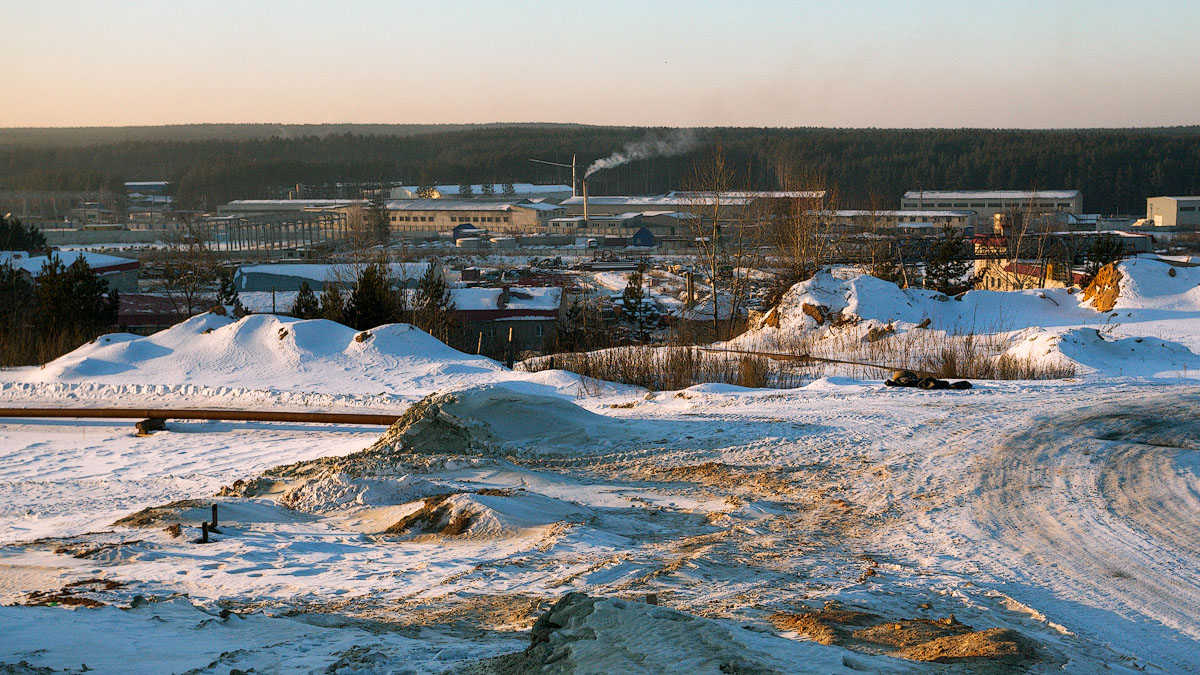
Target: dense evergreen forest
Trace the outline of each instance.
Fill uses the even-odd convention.
[[[234,198],[272,198],[298,182],[312,187],[306,197],[338,197],[336,183],[382,181],[416,183],[503,182],[569,182],[570,171],[531,163],[530,157],[567,163],[577,153],[581,167],[637,141],[670,135],[670,129],[533,124],[529,125],[198,125],[112,129],[0,129],[0,190],[119,190],[123,180],[171,180],[182,206],[209,208]],[[597,173],[589,184],[594,195],[654,193],[685,186],[689,169],[719,143],[743,173],[750,189],[805,188],[818,181],[837,186],[845,206],[898,207],[901,194],[909,189],[1081,189],[1088,212],[1141,214],[1147,195],[1200,193],[1200,126],[1151,129],[1033,130],[954,130],[709,128],[695,130],[696,142],[686,154],[638,161]]]

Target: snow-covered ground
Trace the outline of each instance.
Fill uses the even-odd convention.
[[[41,368],[0,371],[0,400],[6,405],[172,405],[409,412],[394,429],[262,423],[169,422],[167,431],[138,438],[127,421],[0,419],[0,606],[0,664],[110,672],[517,672],[546,666],[555,672],[944,672],[948,666],[919,660],[967,658],[958,667],[1054,672],[1200,672],[1200,390],[1175,362],[1195,358],[1198,329],[1193,270],[1138,260],[1122,285],[1120,325],[1069,354],[1065,337],[1044,347],[1081,364],[1080,377],[1057,381],[980,383],[965,392],[886,388],[881,381],[831,377],[791,390],[756,390],[713,384],[653,394],[627,387],[599,387],[564,372],[514,373],[489,360],[458,353],[407,326],[382,327],[363,340],[338,324],[254,316],[236,322],[205,314],[151,338],[111,335]],[[1009,306],[1026,316],[1005,330],[1081,331],[1106,321],[1067,293],[970,294],[960,301],[918,297],[871,280],[827,278],[819,304],[911,331],[927,317],[935,329]],[[1136,350],[1152,338],[1174,344],[1128,368],[1112,344]],[[760,341],[815,327],[788,313]],[[215,503],[222,530],[210,544],[193,543]],[[1000,647],[978,649],[989,635]]]

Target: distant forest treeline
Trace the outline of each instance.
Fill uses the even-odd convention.
[[[531,157],[567,163],[577,153],[581,168],[633,142],[670,133],[669,129],[534,124],[526,125],[190,125],[166,127],[51,129],[0,129],[0,190],[118,190],[125,180],[170,180],[182,206],[211,208],[230,199],[276,197],[296,182],[318,187],[305,196],[334,197],[337,182],[402,181],[406,183],[513,182],[569,182],[570,171],[528,162]],[[745,174],[749,189],[805,188],[811,176],[820,176],[839,189],[845,207],[866,207],[875,195],[881,208],[897,208],[903,191],[914,189],[1082,189],[1086,211],[1105,213],[1142,213],[1147,195],[1200,193],[1200,126],[1151,129],[1036,130],[957,130],[697,128],[697,143],[689,154],[638,161],[596,174],[590,185],[593,194],[655,193],[682,187],[693,163],[703,159],[718,142]]]

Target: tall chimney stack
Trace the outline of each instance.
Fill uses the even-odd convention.
[[[582,181],[583,191],[583,215],[585,230],[589,227],[588,217],[588,191],[586,177]]]

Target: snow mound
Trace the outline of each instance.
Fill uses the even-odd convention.
[[[542,528],[561,521],[582,521],[590,516],[590,511],[583,506],[523,491],[497,490],[483,490],[476,493],[443,494],[425,498],[420,507],[406,514],[386,529],[384,534],[424,539],[433,537],[458,536],[473,538],[496,538],[517,536],[533,529]]]
[[[1106,337],[1102,331],[1091,328],[1077,328],[1055,336],[1043,334],[1012,349],[1009,353],[1020,353],[1023,348],[1037,350],[1038,346],[1052,339],[1054,347],[1045,347],[1048,354],[1055,352],[1083,367],[1086,371],[1119,375],[1147,377],[1187,377],[1190,370],[1192,376],[1200,375],[1200,357],[1181,344],[1152,337]]]
[[[895,284],[865,274],[821,271],[811,279],[796,284],[785,293],[770,322],[737,339],[734,343],[747,345],[785,342],[787,338],[807,333],[827,333],[839,330],[853,330],[864,334],[872,327],[892,325],[896,333],[925,328],[951,334],[1003,332],[1031,327],[1070,326],[1095,320],[1095,313],[1079,306],[1079,301],[1064,289],[1039,289],[1013,292],[971,291],[953,298],[932,290],[900,288]]]
[[[1120,289],[1115,306],[1116,310],[1128,309],[1157,310],[1168,312],[1200,313],[1200,266],[1180,263],[1172,263],[1156,258],[1126,260],[1117,266],[1120,273]]]
[[[408,475],[397,478],[367,478],[353,477],[343,473],[331,473],[301,484],[283,494],[279,502],[287,508],[310,513],[320,513],[358,508],[402,504],[442,492],[445,488],[429,481]]]
[[[532,672],[587,673],[676,672],[699,673],[794,673],[800,663],[806,672],[849,673],[862,669],[878,672],[904,672],[912,669],[892,658],[853,655],[841,648],[793,641],[663,607],[613,598],[592,598],[582,593],[569,593],[540,617],[531,631],[531,646],[523,652],[483,661],[463,671],[470,673],[507,673]]]
[[[846,270],[826,271],[793,286],[759,326],[727,344],[732,348],[762,351],[784,351],[891,368],[912,368],[939,371],[947,355],[957,355],[956,363],[969,365],[973,359],[991,359],[996,371],[1027,373],[1031,377],[1061,377],[1072,373],[1100,376],[1173,378],[1194,376],[1200,360],[1200,268],[1150,258],[1125,261],[1116,267],[1119,291],[1113,312],[1098,312],[1093,306],[1095,298],[1063,289],[1037,289],[1009,292],[974,290],[952,298],[929,290],[899,288],[895,284]],[[841,366],[827,368],[826,375],[868,376],[867,371]],[[975,377],[964,372],[956,377]]]
[[[461,353],[409,324],[389,324],[361,332],[328,320],[303,320],[272,315],[251,315],[238,320],[206,312],[146,338],[127,334],[105,335],[40,368],[19,368],[1,374],[5,380],[30,383],[56,383],[85,382],[119,385],[191,385],[234,388],[261,388],[267,376],[273,390],[304,391],[362,395],[388,393],[418,398],[432,391],[511,381],[526,390],[550,394],[576,394],[579,388],[579,377],[559,371],[532,374],[511,372],[493,359]]]
[[[506,387],[486,386],[454,392],[430,395],[413,405],[367,452],[388,452],[477,453],[486,450],[538,454],[555,449],[579,452],[586,448],[594,448],[602,441],[610,441],[627,436],[627,424],[589,411],[560,398],[517,391]]]

